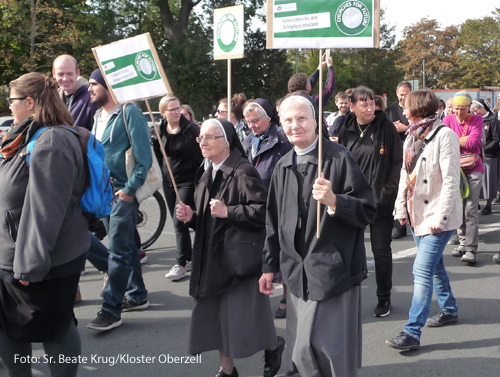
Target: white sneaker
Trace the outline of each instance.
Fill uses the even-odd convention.
[[[185,268],[186,273],[187,271],[191,271],[191,261],[187,261]]]
[[[186,272],[185,268],[179,265],[174,265],[171,269],[165,276],[167,278],[173,281],[176,281],[181,279],[186,276]]]

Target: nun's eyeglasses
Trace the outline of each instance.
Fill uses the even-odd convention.
[[[197,137],[196,140],[197,143],[202,143],[205,139],[208,142],[212,141],[219,138],[223,138],[224,136],[225,135],[218,136],[214,136],[206,135],[202,137]]]

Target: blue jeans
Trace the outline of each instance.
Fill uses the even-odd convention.
[[[127,298],[139,302],[147,300],[147,291],[143,281],[138,249],[134,238],[134,234],[136,226],[136,221],[139,204],[135,199],[130,202],[122,200],[118,198],[112,209],[111,215],[103,219],[109,238],[108,246],[109,250],[108,266],[107,270],[109,279],[103,293],[103,304],[102,309],[118,317],[120,317],[122,311],[121,307],[125,293],[127,293]]]
[[[175,214],[175,208],[178,203],[174,188],[165,183],[163,186],[165,198],[169,212],[172,218],[176,237],[177,253],[176,264],[185,267],[187,262],[191,261],[192,247],[190,232],[189,227],[185,224],[178,220]],[[194,183],[190,182],[186,183],[176,184],[180,199],[184,204],[189,205],[193,210],[194,206]]]
[[[414,292],[412,301],[412,305],[409,312],[409,320],[403,329],[413,337],[420,341],[421,329],[425,324],[429,314],[434,285],[434,287],[439,305],[442,311],[454,316],[458,314],[458,308],[456,304],[445,268],[443,258],[443,251],[453,232],[454,231],[445,231],[439,234],[420,236],[413,235],[418,249],[413,268],[414,282]]]

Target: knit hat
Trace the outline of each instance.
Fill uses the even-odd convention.
[[[95,70],[94,70],[91,75],[89,80],[92,79],[96,81],[100,84],[107,90],[109,90],[105,80],[102,74],[100,69],[99,68]]]

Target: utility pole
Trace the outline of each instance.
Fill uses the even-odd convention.
[[[422,88],[425,89],[426,86],[425,81],[425,57],[422,57],[423,71],[423,84]]]

